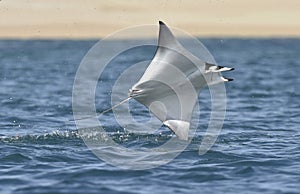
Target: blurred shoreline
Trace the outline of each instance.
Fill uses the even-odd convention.
[[[0,39],[97,39],[105,37],[119,30],[132,26],[150,24],[158,26],[158,21],[162,20],[170,27],[184,30],[194,36],[208,38],[214,37],[221,38],[231,37],[248,38],[271,38],[292,37],[296,38],[300,37],[300,20],[295,19],[300,17],[300,2],[296,0],[277,1],[271,0],[260,1],[258,0],[246,1],[232,0],[205,0],[201,1],[185,0],[186,1],[176,0],[171,1],[163,0],[154,1],[138,0],[121,1],[113,0],[108,2],[103,0],[79,0],[71,2],[68,0],[28,0],[24,1],[12,0],[0,0]],[[139,36],[142,38],[156,37],[156,35],[147,32]],[[138,38],[134,35],[125,38]]]
[[[53,26],[51,27],[36,26],[30,27],[12,27],[2,28],[0,32],[0,39],[63,39],[80,39],[84,40],[91,39],[101,39],[106,37],[125,28],[121,28],[114,30],[110,28],[106,30],[102,30],[101,27],[91,25],[91,26],[86,27],[90,29],[93,28],[93,32],[87,33],[85,28],[76,27],[71,27],[66,30],[62,28]],[[224,30],[226,28],[223,28],[223,33],[211,32],[207,30],[192,33],[190,34],[198,38],[261,38],[300,38],[300,36],[297,31],[288,33],[282,33],[278,31],[272,34],[267,31],[261,31],[261,29],[256,29],[261,33],[250,33],[249,31],[242,33],[238,34],[234,34],[229,31]],[[156,34],[148,34],[140,34],[137,36],[133,36],[119,37],[116,39],[133,39],[156,38]],[[177,28],[188,33],[191,32],[189,28]],[[28,28],[37,29],[36,31],[32,30],[28,30]],[[18,33],[19,31],[23,31],[23,33]],[[221,26],[219,30],[222,30]]]

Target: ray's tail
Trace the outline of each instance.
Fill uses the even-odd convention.
[[[98,113],[98,117],[99,116],[105,113],[110,111],[119,106],[131,99],[133,97],[129,97],[123,100],[119,103],[115,105],[110,108],[105,110],[100,113]]]
[[[97,113],[96,117],[100,117],[99,116],[104,114],[112,110],[126,102],[132,98],[133,97],[129,97],[123,100],[119,103],[114,105],[111,107],[99,113]],[[95,116],[87,116],[89,117],[84,117],[76,119],[72,120],[74,121],[77,120],[81,120],[91,118]]]

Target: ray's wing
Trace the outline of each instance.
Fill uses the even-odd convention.
[[[160,25],[158,47],[153,59],[141,78],[130,90],[129,96],[133,98],[150,109],[152,113],[167,126],[181,139],[187,140],[193,109],[198,98],[198,94],[201,89],[207,85],[223,82],[228,80],[220,75],[220,70],[226,70],[222,67],[207,63],[196,57],[182,46],[176,39],[168,27],[163,22],[159,22]]]

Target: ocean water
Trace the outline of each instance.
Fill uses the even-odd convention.
[[[219,65],[235,67],[235,71],[226,73],[226,77],[234,78],[234,81],[226,84],[227,96],[227,111],[222,131],[212,149],[204,155],[198,155],[199,144],[209,119],[210,107],[209,94],[207,90],[202,92],[199,97],[201,109],[199,132],[185,150],[169,163],[152,169],[138,170],[124,169],[110,165],[93,154],[81,138],[72,119],[72,91],[75,74],[80,62],[87,52],[97,41],[93,40],[0,40],[0,193],[154,193],[300,193],[300,77],[300,39],[200,39],[214,56]],[[161,133],[138,135],[119,128],[108,116],[104,121],[110,134],[117,143],[130,147],[154,147],[167,141],[173,134],[163,129]],[[139,54],[123,57],[120,63],[111,67],[111,72],[117,72],[120,68],[149,55]],[[109,88],[104,88],[105,93],[99,91],[101,99],[95,103],[98,110],[104,110],[109,107]],[[101,81],[109,85],[114,81],[108,78]],[[137,119],[147,119],[143,112]],[[150,47],[146,52],[154,52]],[[115,44],[123,44],[121,40]]]

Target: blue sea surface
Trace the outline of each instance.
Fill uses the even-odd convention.
[[[300,193],[300,43],[300,39],[279,38],[275,39],[216,39],[200,39],[215,58],[219,65],[235,67],[235,71],[224,73],[225,77],[235,78],[233,82],[226,83],[227,97],[227,111],[222,131],[213,147],[204,155],[198,155],[198,148],[210,117],[210,98],[208,90],[203,91],[199,98],[201,110],[200,122],[201,126],[191,143],[180,155],[170,162],[156,168],[141,170],[122,169],[108,164],[94,155],[81,138],[74,123],[70,121],[73,117],[72,106],[72,88],[77,69],[82,59],[88,51],[97,41],[93,40],[0,40],[0,193],[35,193],[39,194],[46,193]],[[115,122],[108,117],[103,121],[115,142],[128,147],[154,147],[170,138],[173,134],[169,131],[156,134],[147,134],[141,135],[127,132],[119,129]],[[117,72],[128,65],[144,58],[148,60],[154,50],[150,48],[140,54],[125,56],[110,67],[110,72]],[[110,106],[109,92],[111,88],[103,88],[107,93],[100,92],[101,99],[96,100],[96,107],[99,111],[104,110]],[[107,78],[100,81],[109,85],[116,80]],[[115,44],[123,44],[122,39]]]

